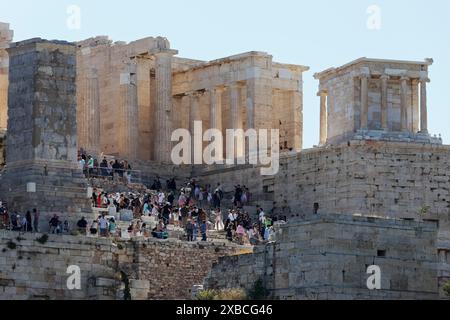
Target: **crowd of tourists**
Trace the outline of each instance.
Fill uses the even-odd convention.
[[[222,186],[219,182],[214,188],[209,184],[202,185],[193,180],[184,183],[182,187],[178,189],[175,178],[167,180],[164,187],[157,176],[147,192],[109,193],[99,189],[94,189],[92,195],[92,205],[96,208],[101,208],[103,213],[94,220],[89,221],[84,217],[73,226],[66,220],[62,221],[56,213],[48,222],[49,232],[53,234],[72,234],[76,231],[85,235],[105,237],[130,237],[140,236],[167,239],[171,230],[181,231],[187,241],[208,241],[208,231],[214,230],[224,233],[227,240],[243,244],[256,244],[274,239],[273,221],[267,216],[262,208],[258,208],[257,215],[252,217],[243,208],[250,203],[252,195],[246,186],[236,185],[231,201],[231,208],[225,210],[223,205],[225,194]],[[36,208],[23,214],[16,212],[10,214],[4,205],[0,201],[0,227],[15,231],[28,232],[39,232],[39,212]]]
[[[14,231],[31,232],[38,232],[39,226],[39,212],[35,209],[28,211],[24,214],[14,211],[13,213],[9,213],[5,205],[0,201],[0,228],[6,229]]]
[[[88,154],[82,149],[78,151],[78,161],[80,168],[83,172],[86,178],[94,178],[115,179],[119,179],[127,183],[131,183],[132,173],[132,168],[129,162],[125,160],[116,160],[118,159],[108,161],[105,156],[101,161],[93,156]]]
[[[191,180],[178,189],[174,178],[167,181],[164,189],[158,176],[153,182],[149,193],[108,193],[95,188],[92,195],[92,205],[97,208],[103,208],[109,212],[120,213],[128,210],[132,215],[128,233],[135,235],[153,236],[157,238],[164,239],[168,237],[168,229],[176,228],[184,230],[187,241],[207,240],[208,230],[225,231],[228,240],[244,244],[257,243],[270,240],[273,235],[272,220],[268,218],[262,208],[258,208],[258,216],[252,218],[243,208],[252,199],[248,187],[236,185],[232,202],[233,208],[225,212],[221,210],[224,197],[224,192],[220,183],[214,188],[210,185],[200,185],[195,180]],[[99,234],[103,236],[115,235],[117,226],[115,219],[110,213],[109,218],[105,214],[92,222],[89,228],[92,234]],[[114,219],[111,223],[109,219]]]

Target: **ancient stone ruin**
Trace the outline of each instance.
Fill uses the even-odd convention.
[[[361,58],[341,67],[326,70],[315,75],[319,83],[320,109],[320,146],[303,150],[303,73],[310,69],[305,66],[278,63],[266,52],[249,52],[212,61],[203,61],[181,58],[165,38],[145,38],[130,43],[114,42],[105,37],[97,37],[74,43],[33,39],[11,44],[13,34],[7,24],[0,24],[0,126],[7,133],[1,150],[6,150],[6,164],[1,174],[1,200],[6,201],[10,210],[23,212],[36,207],[43,213],[43,224],[54,213],[73,221],[83,215],[94,216],[88,197],[93,182],[86,180],[77,164],[77,149],[82,148],[96,156],[105,155],[127,159],[141,172],[141,184],[148,184],[152,177],[187,179],[192,178],[214,185],[220,181],[228,194],[236,184],[246,185],[253,193],[253,202],[244,209],[254,215],[260,206],[273,216],[288,221],[277,225],[276,241],[263,246],[244,247],[217,241],[189,244],[179,240],[158,241],[138,239],[114,241],[70,236],[52,236],[46,241],[28,234],[18,241],[13,233],[3,230],[0,237],[0,283],[0,299],[122,299],[129,294],[132,299],[190,299],[195,284],[214,289],[243,287],[249,290],[261,279],[270,299],[444,299],[443,287],[450,279],[450,147],[432,133],[428,125],[427,87],[432,60],[400,61]],[[211,166],[173,166],[170,156],[173,144],[169,139],[173,130],[181,127],[193,133],[194,121],[202,120],[204,129],[280,129],[280,172],[274,176],[261,176],[259,165]],[[70,291],[65,288],[66,268],[71,263],[83,268],[82,291]],[[382,271],[381,290],[369,290],[367,286],[367,267],[378,265]],[[168,278],[155,278],[151,271],[169,268],[174,273]]]
[[[42,220],[46,223],[49,215],[64,213],[65,218],[74,220],[82,214],[92,212],[87,193],[87,183],[77,163],[76,88],[76,46],[70,43],[33,39],[13,44],[8,48],[9,63],[8,126],[6,142],[6,166],[2,174],[2,194],[11,209],[23,212],[39,207],[44,215]]]

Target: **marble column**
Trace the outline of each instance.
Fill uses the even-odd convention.
[[[153,52],[155,59],[155,63],[156,99],[155,130],[154,160],[158,162],[170,162],[172,145],[171,141],[172,127],[172,77],[172,56],[177,53],[175,50],[163,49]]]
[[[210,94],[211,99],[210,120],[210,128],[212,129],[216,129],[222,131],[222,93],[224,92],[224,88],[220,87],[216,88],[211,89]]]
[[[369,75],[362,75],[361,78],[361,130],[368,130],[368,83]]]
[[[413,133],[416,133],[420,131],[420,125],[419,120],[420,116],[419,97],[419,79],[412,79],[412,100],[411,113],[412,129]]]
[[[409,107],[408,100],[408,84],[409,78],[407,77],[401,77],[400,81],[401,85],[401,116],[400,120],[401,126],[401,131],[405,131],[404,132],[408,131],[407,115],[407,111]]]
[[[100,153],[100,111],[99,82],[97,72],[96,70],[91,70],[88,74],[86,80],[86,86],[84,92],[85,95],[84,100],[85,108],[84,112],[85,116],[85,120],[83,126],[85,137],[86,146],[84,146],[87,151],[94,153]]]
[[[191,143],[191,163],[196,163],[196,156],[199,157],[199,155],[196,155],[194,146],[195,140],[194,142],[195,131],[194,122],[197,121],[201,121],[200,107],[199,104],[200,93],[198,92],[190,92],[188,93],[189,99],[189,106],[190,104],[189,113],[189,130],[192,138]],[[200,157],[200,163],[202,159],[202,157]]]
[[[382,75],[380,79],[381,79],[381,129],[384,131],[388,131],[388,86],[389,76],[387,75]]]
[[[246,103],[247,125],[247,129],[254,129],[255,127],[255,110],[256,96],[255,98],[256,92],[256,84],[254,79],[248,79],[246,85]]]
[[[321,146],[326,144],[327,138],[327,92],[325,91],[320,91],[317,96],[320,96],[320,141],[319,143]]]
[[[124,90],[122,92],[122,113],[123,117],[122,150],[127,159],[132,161],[137,159],[138,145],[138,104],[137,93],[138,95],[137,86],[137,67],[135,63],[130,63],[127,68],[123,81]]]
[[[232,123],[231,125],[233,129],[244,129],[242,115],[241,101],[242,89],[243,89],[242,85],[237,83],[233,83],[230,87],[230,97],[231,115]],[[235,142],[235,153],[237,158],[241,158],[245,156],[245,139],[240,141],[239,140]]]
[[[242,116],[241,103],[242,85],[238,84],[232,84],[230,87],[230,99],[231,111],[232,125],[233,129],[243,129],[243,123]]]
[[[423,133],[428,133],[428,120],[427,99],[427,83],[431,81],[427,78],[424,78],[420,79],[420,121],[421,125],[420,132]]]

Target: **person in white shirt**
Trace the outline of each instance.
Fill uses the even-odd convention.
[[[162,192],[161,191],[158,195],[158,201],[160,205],[164,204],[165,202],[165,194]]]
[[[265,220],[265,214],[262,208],[260,210],[259,216],[259,220],[261,224],[264,224]]]

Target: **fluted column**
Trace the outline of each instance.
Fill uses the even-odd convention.
[[[325,145],[327,140],[327,92],[325,91],[320,91],[317,96],[320,96],[320,140],[319,144],[321,145]]]
[[[361,78],[361,130],[368,130],[368,80],[369,76],[367,75],[362,75]]]
[[[241,108],[241,101],[242,85],[238,84],[232,84],[230,87],[230,95],[231,113],[232,123],[233,129],[243,129],[242,111]]]
[[[132,63],[127,67],[126,80],[123,84],[124,87],[122,91],[122,111],[123,119],[122,142],[122,151],[129,160],[137,160],[138,142],[138,111],[137,88],[137,71],[136,64]]]
[[[215,129],[222,131],[222,93],[224,92],[224,88],[220,87],[212,89],[211,89],[210,93],[211,99],[211,109],[210,128]]]
[[[421,127],[421,133],[428,133],[428,119],[427,98],[427,83],[431,81],[427,78],[423,78],[421,79],[420,80],[420,115],[421,121],[420,119]]]
[[[201,117],[199,103],[200,94],[197,92],[188,92],[189,98],[189,106],[190,104],[189,113],[189,130],[192,138],[191,143],[191,163],[195,163],[202,162],[202,154],[197,154],[197,150],[195,150],[195,139],[194,141],[195,133],[195,127],[194,125],[195,121],[201,121]]]
[[[90,152],[100,153],[100,114],[99,89],[99,85],[98,76],[96,70],[92,70],[88,75],[86,80],[85,95],[84,101],[85,105],[85,122],[83,126],[85,133],[85,138],[86,144],[84,147]]]
[[[381,124],[382,130],[387,131],[388,131],[388,84],[389,76],[387,75],[382,75],[381,78]]]
[[[156,99],[156,103],[155,128],[156,128],[154,157],[157,162],[170,162],[171,151],[172,117],[172,58],[176,51],[172,50],[159,50],[154,52],[155,60]]]
[[[407,116],[407,111],[409,106],[408,101],[408,84],[409,78],[407,77],[401,77],[400,81],[401,83],[401,131],[408,131]]]
[[[242,116],[241,103],[242,85],[235,83],[230,86],[230,103],[231,107],[232,129],[243,129],[243,121]],[[236,154],[237,158],[242,158],[245,154],[245,140],[236,141],[235,146]],[[240,139],[240,137],[237,138]]]

